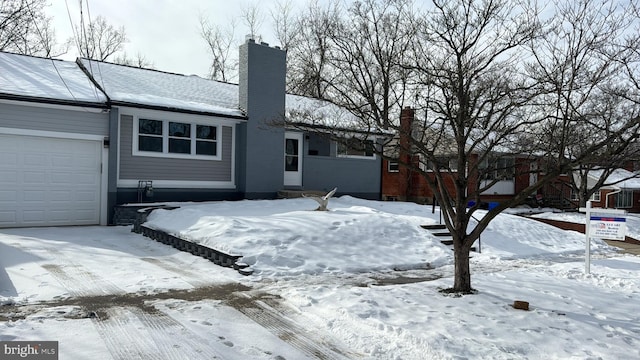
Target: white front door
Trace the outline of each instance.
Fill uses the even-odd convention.
[[[284,168],[284,186],[302,186],[302,165],[303,137],[303,133],[287,132],[285,134],[285,139]]]

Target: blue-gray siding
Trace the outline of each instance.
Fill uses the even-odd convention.
[[[244,147],[239,152],[239,163],[240,169],[239,189],[244,192],[247,198],[257,198],[275,196],[277,192],[282,189],[284,180],[284,128],[280,126],[271,126],[275,122],[281,122],[285,107],[285,90],[286,52],[280,49],[270,47],[266,45],[248,41],[240,47],[239,88],[239,103],[241,108],[246,110],[248,121],[239,127],[239,145]]]
[[[372,159],[364,159],[342,158],[319,156],[304,156],[303,161],[303,189],[328,191],[338,186],[338,193],[370,198],[378,198],[381,190],[381,162],[380,158]]]
[[[231,181],[232,168],[231,164],[232,154],[232,128],[228,126],[222,126],[222,160],[218,161],[148,157],[140,156],[132,156],[133,117],[128,115],[122,115],[120,125],[120,180],[163,180],[186,181],[220,181],[227,182]]]
[[[28,102],[24,105],[0,103],[0,127],[56,132],[86,134],[95,135],[108,136],[108,113],[99,112],[95,109],[85,110],[78,108],[78,110],[73,110],[35,106],[30,106]]]

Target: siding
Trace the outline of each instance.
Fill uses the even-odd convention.
[[[222,126],[222,160],[218,161],[187,159],[162,158],[138,156],[132,156],[133,117],[128,115],[122,115],[120,125],[120,180],[162,180],[185,181],[215,181],[232,182],[232,166],[231,162],[232,154],[232,128],[228,126]]]
[[[94,108],[90,111],[79,111],[63,109],[34,106],[0,103],[0,127],[57,132],[86,134],[108,136],[108,113],[96,113]]]
[[[304,156],[303,161],[303,188],[310,190],[319,190],[328,191],[338,186],[338,194],[348,194],[370,198],[379,198],[381,185],[380,180],[381,162],[380,158],[370,159],[337,158],[333,157],[312,156]]]

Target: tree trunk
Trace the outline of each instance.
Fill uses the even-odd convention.
[[[455,265],[454,280],[454,286],[451,290],[452,292],[468,294],[472,292],[469,256],[469,247],[462,245],[465,241],[463,240],[456,241],[455,238],[453,243],[460,246],[454,246],[454,261]]]

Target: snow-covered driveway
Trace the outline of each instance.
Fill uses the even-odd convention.
[[[287,359],[310,358],[321,355],[337,359],[348,353],[328,335],[324,336],[285,317],[278,297],[265,294],[239,283],[242,277],[237,272],[132,233],[129,227],[69,227],[65,228],[5,229],[0,232],[0,299],[6,306],[0,306],[0,341],[19,340],[60,341],[60,359],[262,359]]]

